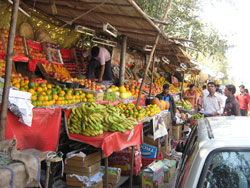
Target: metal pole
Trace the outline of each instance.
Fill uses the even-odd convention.
[[[105,188],[108,188],[108,157],[105,157]]]
[[[125,66],[125,62],[126,63],[125,59],[126,55],[127,41],[127,37],[126,35],[122,35],[122,44],[121,49],[120,60],[120,64],[119,83],[120,86],[124,84]]]
[[[141,97],[142,89],[144,86],[145,81],[149,67],[152,60],[153,55],[159,40],[161,33],[162,32],[159,32],[155,40],[155,42],[151,52],[150,55],[148,62],[146,66],[146,71],[145,69],[144,77],[140,86],[140,88],[138,96],[136,103],[136,106],[138,106],[139,102]],[[173,1],[169,0],[165,13],[163,17],[163,21],[165,20],[170,9],[171,3]],[[127,0],[130,2],[131,2],[131,0]],[[162,26],[161,24],[160,28]]]
[[[7,54],[6,57],[6,68],[4,86],[2,100],[1,118],[0,125],[1,123],[0,130],[0,140],[4,140],[5,138],[5,129],[7,117],[8,105],[8,100],[9,92],[11,77],[12,66],[13,50],[15,35],[17,18],[18,16],[19,0],[14,0],[13,3],[12,9],[12,13],[10,29],[8,40]]]
[[[130,188],[134,187],[133,186],[133,175],[134,161],[134,146],[132,146],[131,156],[131,160],[130,175]]]

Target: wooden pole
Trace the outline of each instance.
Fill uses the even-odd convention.
[[[144,75],[144,77],[140,86],[140,88],[138,96],[136,103],[136,105],[137,107],[141,98],[142,89],[144,86],[147,74],[150,64],[152,60],[153,55],[155,51],[157,45],[161,34],[161,32],[159,32],[155,40],[155,42],[150,54],[150,56],[147,64],[146,67]],[[172,0],[169,0],[165,13],[163,17],[163,21],[165,20],[170,9],[171,4]],[[129,1],[131,0],[127,0]]]
[[[127,42],[127,37],[126,35],[122,35],[122,44],[121,49],[120,60],[120,64],[119,83],[120,86],[124,84],[125,67],[126,60],[125,58],[126,54]]]
[[[2,100],[1,118],[0,123],[1,124],[0,129],[0,140],[4,140],[5,138],[5,129],[7,117],[8,105],[8,100],[9,92],[11,77],[12,66],[13,50],[15,35],[17,18],[18,16],[19,0],[14,0],[13,3],[12,9],[12,13],[10,29],[8,40],[7,54],[6,57],[6,68],[4,86]]]
[[[153,61],[151,75],[151,83],[149,93],[149,99],[151,96],[152,89],[153,79],[153,74],[155,65],[155,61]]]

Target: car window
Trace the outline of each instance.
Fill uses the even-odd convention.
[[[250,151],[215,151],[211,156],[209,155],[207,164],[202,173],[202,177],[199,184],[199,187],[208,188],[244,188],[250,188]]]
[[[192,165],[193,159],[198,148],[197,137],[198,139],[197,132],[197,125],[192,131],[186,143],[185,149],[184,151],[180,165],[178,169],[179,174],[177,175],[177,179],[176,186],[179,187],[180,187],[180,184],[184,184],[185,180],[186,182],[186,177],[190,168]]]

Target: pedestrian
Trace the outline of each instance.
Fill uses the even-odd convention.
[[[171,121],[175,121],[176,117],[175,119],[176,110],[176,106],[173,96],[169,93],[170,91],[170,85],[168,84],[164,84],[163,87],[163,92],[160,94],[156,95],[156,99],[157,98],[160,100],[168,101],[170,105],[169,109],[171,116]]]
[[[209,93],[207,89],[207,87],[208,86],[204,85],[202,87],[202,93],[201,91],[202,99],[203,102],[203,98],[207,96],[208,94],[209,96]]]
[[[223,115],[228,116],[239,116],[241,115],[240,111],[240,107],[239,103],[236,99],[234,93],[235,95],[236,90],[235,86],[231,84],[229,84],[225,86],[224,93],[227,98],[226,101],[224,110]]]
[[[195,85],[194,84],[190,84],[189,87],[189,89],[184,93],[184,97],[183,97],[184,99],[189,101],[192,105],[192,108],[196,110],[197,110],[198,106],[197,107],[198,97],[198,93],[195,88]]]
[[[245,89],[245,92],[249,99],[248,108],[247,112],[247,116],[249,116],[250,106],[250,97],[248,89]]]
[[[237,95],[236,98],[238,101],[240,105],[240,108],[241,116],[247,116],[248,107],[249,101],[249,97],[246,93],[245,90],[245,86],[243,85],[241,85],[239,86],[240,90],[240,94]]]
[[[216,84],[214,82],[210,82],[206,85],[208,86],[209,95],[207,95],[204,99],[202,107],[202,112],[207,116],[217,116],[222,114],[223,112],[223,104],[222,100],[218,95],[216,92]]]
[[[83,57],[87,57],[91,55],[91,59],[88,66],[87,71],[87,77],[88,79],[92,79],[92,81],[95,81],[95,70],[97,70],[99,71],[98,76],[98,82],[100,83],[103,81],[112,81],[111,59],[111,56],[109,52],[106,48],[102,47],[98,47],[96,46],[89,50],[83,53]]]

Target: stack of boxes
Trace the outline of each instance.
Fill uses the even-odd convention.
[[[121,169],[119,168],[108,167],[108,187],[111,188],[116,188],[120,180],[121,173]],[[100,170],[103,175],[103,181],[104,185],[106,184],[105,177],[105,167],[103,166],[101,166],[101,170]]]
[[[131,160],[131,151],[133,151],[129,149],[125,149],[117,152],[114,152],[109,158],[109,166],[120,168],[121,168],[122,172],[122,175],[128,175],[130,174]],[[142,162],[141,161],[141,154],[140,150],[136,149],[135,148],[134,157],[134,164],[133,175],[138,175],[141,171]]]
[[[94,152],[94,153],[84,156],[86,157],[76,156],[70,157],[66,159],[65,164],[66,182],[67,187],[75,188],[80,187],[101,188],[103,187],[102,178],[100,171],[101,163],[101,152]],[[100,181],[94,183],[94,182],[90,180],[97,180],[99,177]]]

